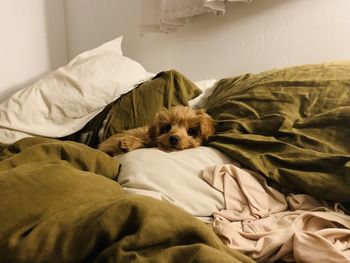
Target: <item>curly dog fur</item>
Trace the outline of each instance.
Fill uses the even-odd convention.
[[[202,109],[195,109],[185,106],[176,106],[167,110],[163,110],[156,115],[154,122],[150,125],[138,128],[127,130],[122,133],[115,134],[110,137],[101,143],[98,148],[102,151],[112,156],[141,148],[156,147],[167,152],[180,150],[197,147],[208,140],[209,136],[213,135],[215,131],[214,122],[212,118]]]

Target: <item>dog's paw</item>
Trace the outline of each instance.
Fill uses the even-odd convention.
[[[123,152],[127,152],[138,149],[143,147],[144,145],[141,139],[137,137],[131,135],[127,135],[127,134],[125,135],[120,137],[119,142],[119,149]]]
[[[111,156],[113,156],[122,153],[124,153],[137,149],[145,147],[143,141],[139,138],[132,135],[126,134],[115,134],[99,145],[98,148],[99,149],[104,152]]]

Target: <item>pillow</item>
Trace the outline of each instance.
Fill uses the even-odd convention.
[[[99,55],[104,52],[109,52],[121,55],[123,55],[122,48],[121,48],[123,37],[124,36],[121,36],[111,41],[105,43],[94,49],[86,51],[78,55],[69,62],[69,64],[73,64],[78,63],[84,59],[87,59],[93,56]]]
[[[224,197],[222,193],[213,188],[201,178],[204,168],[220,164],[226,164],[234,162],[228,156],[213,148],[201,146],[200,147],[181,151],[167,153],[156,148],[149,148],[132,151],[128,153],[115,156],[114,158],[120,162],[121,166],[117,181],[124,188],[125,192],[149,196],[170,202],[182,208],[193,215],[199,217],[210,217],[214,211],[218,211],[225,208]]]
[[[177,105],[188,105],[188,101],[196,97],[201,94],[201,90],[190,80],[182,74],[174,70],[159,72],[153,79],[141,84],[136,88],[124,95],[115,102],[109,112],[109,116],[105,124],[102,139],[103,140],[114,134],[125,130],[143,126],[151,123],[154,119],[156,113],[165,108]]]
[[[189,106],[193,108],[203,108],[207,99],[213,92],[216,87],[218,80],[214,79],[210,79],[206,80],[203,80],[195,82],[195,84],[202,92],[200,95],[193,99],[188,102]]]
[[[31,135],[38,135],[50,137],[62,137],[73,133],[79,130],[108,104],[129,91],[136,85],[154,76],[146,71],[140,64],[122,55],[121,45],[122,36],[95,49],[80,54],[67,65],[62,67],[28,87],[17,92],[4,102],[0,104],[0,141],[7,143]]]

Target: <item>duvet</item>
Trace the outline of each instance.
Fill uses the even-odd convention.
[[[221,150],[248,168],[263,175],[273,183],[283,187],[292,192],[307,193],[322,199],[337,201],[349,204],[350,200],[350,146],[349,142],[350,126],[350,63],[346,62],[301,66],[290,68],[274,70],[257,74],[249,74],[220,80],[217,87],[208,99],[206,106],[208,113],[212,115],[217,122],[217,132],[209,145]]]
[[[182,210],[164,202],[145,197],[124,194],[120,186],[113,180],[118,172],[119,165],[115,160],[101,152],[75,142],[65,142],[41,138],[26,138],[10,145],[1,145],[0,160],[0,262],[136,262],[253,262],[249,258],[240,253],[226,247],[208,226]]]
[[[219,262],[252,262],[252,260],[236,250],[227,248],[209,226],[179,208],[167,203],[146,197],[124,194],[121,187],[115,182],[120,167],[116,160],[99,151],[77,142],[38,138],[26,138],[9,145],[1,145],[0,158],[0,262]],[[239,76],[220,80],[213,92],[203,104],[217,124],[217,132],[207,144],[225,153],[244,167],[264,176],[268,184],[284,193],[309,194],[319,199],[341,202],[349,211],[350,195],[350,148],[349,144],[350,124],[350,63],[332,63],[328,64],[309,65]],[[201,93],[192,82],[176,71],[161,72],[151,80],[142,84],[116,101],[105,113],[103,138],[121,130],[141,126],[150,122],[158,110],[175,105],[184,104]],[[86,134],[95,134],[93,120],[76,135],[78,142]]]

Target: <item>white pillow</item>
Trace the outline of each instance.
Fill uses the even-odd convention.
[[[118,38],[102,45],[95,49],[80,54],[67,65],[62,67],[30,86],[17,92],[4,102],[0,104],[0,142],[10,143],[21,138],[32,135],[38,135],[50,137],[62,137],[73,133],[81,129],[89,120],[102,111],[105,106],[132,89],[136,85],[154,76],[154,74],[149,73],[138,63],[122,55],[121,45],[122,37]]]
[[[202,90],[202,92],[200,95],[193,99],[188,102],[190,107],[197,108],[203,108],[207,99],[213,92],[216,87],[216,85],[218,81],[215,79],[209,79],[207,80],[203,80],[195,82],[195,84],[198,88]]]
[[[203,180],[201,176],[205,167],[221,164],[226,164],[234,162],[228,156],[213,148],[201,146],[200,147],[181,151],[167,153],[162,151],[157,148],[139,149],[125,154],[121,154],[115,157],[121,164],[121,168],[117,180],[120,185],[124,188],[125,192],[149,196],[170,202],[182,208],[193,215],[199,217],[210,217],[214,211],[218,211],[225,208],[224,195],[212,187]]]
[[[119,37],[111,41],[105,43],[94,49],[89,50],[82,53],[78,55],[69,62],[70,65],[75,63],[85,58],[88,58],[92,56],[99,55],[104,52],[111,52],[116,54],[123,55],[122,48],[121,48],[123,37],[124,36],[119,36]]]

